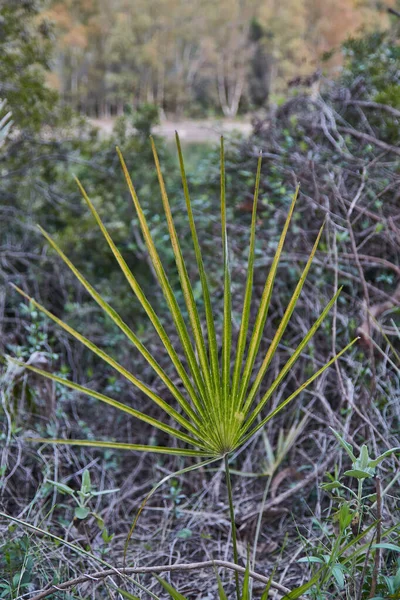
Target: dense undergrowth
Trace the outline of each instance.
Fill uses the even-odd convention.
[[[254,297],[259,300],[297,181],[301,190],[280,266],[259,356],[265,354],[310,252],[321,222],[326,219],[325,231],[295,312],[261,386],[265,391],[336,290],[343,285],[339,301],[273,400],[274,407],[358,334],[362,340],[299,397],[287,413],[276,418],[230,457],[240,562],[273,579],[270,592],[280,597],[286,593],[275,585],[291,590],[310,580],[315,584],[306,593],[312,598],[395,598],[399,593],[398,559],[399,459],[395,452],[376,466],[368,464],[364,443],[373,459],[399,444],[399,381],[397,317],[399,302],[399,134],[400,98],[398,94],[399,52],[395,30],[346,44],[346,64],[340,80],[325,83],[315,97],[301,90],[256,124],[249,140],[231,139],[226,148],[227,215],[232,267],[232,332],[238,336],[243,301],[254,179],[259,150],[263,153],[255,252]],[[45,245],[35,225],[38,221],[121,314],[171,377],[173,372],[138,302],[132,297],[85,208],[72,176],[81,178],[126,261],[161,316],[167,314],[123,179],[114,146],[119,145],[133,176],[154,238],[175,289],[179,284],[167,230],[146,130],[130,135],[123,119],[119,122],[112,140],[102,141],[92,129],[72,116],[67,119],[54,103],[52,117],[56,130],[42,122],[33,128],[17,120],[0,150],[2,208],[2,352],[118,399],[158,419],[161,412],[111,370],[20,298],[8,285],[13,282],[110,353],[168,402],[170,397],[146,363],[104,317],[70,273]],[[135,514],[154,483],[193,463],[186,458],[50,445],[34,446],[26,442],[26,436],[122,440],[133,444],[166,445],[167,437],[150,426],[133,422],[112,409],[4,361],[2,383],[0,492],[2,512],[22,522],[1,518],[0,597],[32,598],[48,586],[123,565],[124,544]],[[150,572],[158,566],[232,559],[229,517],[224,474],[217,463],[171,479],[148,501],[127,548],[126,566],[150,568],[137,581],[159,597],[163,588]],[[220,236],[218,148],[201,158],[187,176],[218,325],[223,319],[222,273],[216,250]],[[157,143],[182,248],[193,260],[188,262],[190,278],[197,278],[177,160],[161,140]],[[95,581],[89,578],[64,592],[51,591],[51,598],[117,598],[121,588],[144,598],[149,595],[115,573]],[[189,598],[217,598],[217,579],[209,569],[168,573],[176,589]],[[234,597],[234,576],[218,566],[227,597]],[[161,321],[176,346],[179,340],[167,315]],[[267,583],[253,578],[253,595],[260,598]],[[342,448],[330,425],[354,450]],[[200,289],[194,288],[194,298],[202,305]],[[184,311],[183,295],[176,298]]]

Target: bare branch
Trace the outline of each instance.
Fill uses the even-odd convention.
[[[232,570],[239,573],[244,574],[247,569],[230,562],[219,560],[211,561],[182,564],[164,565],[160,565],[148,567],[129,567],[118,569],[111,569],[85,574],[65,582],[50,587],[39,592],[30,600],[40,600],[57,592],[67,590],[83,583],[90,582],[94,582],[117,574],[122,575],[126,575],[150,573],[149,574],[166,572],[198,570],[208,568],[220,567]],[[249,575],[254,580],[266,584],[270,582],[270,578],[250,570]],[[290,593],[289,589],[276,582],[272,581],[270,586],[283,594]]]
[[[395,117],[400,118],[400,111],[394,107],[384,104],[371,101],[349,100],[345,103],[348,105],[352,105],[361,107],[374,109],[381,110],[390,114]],[[400,17],[400,12],[399,15]]]

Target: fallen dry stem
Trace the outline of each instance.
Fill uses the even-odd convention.
[[[57,592],[67,590],[80,584],[88,582],[95,582],[117,574],[126,575],[150,573],[160,573],[164,572],[197,570],[209,568],[221,567],[235,571],[237,573],[244,574],[246,570],[245,568],[230,562],[219,560],[209,561],[168,565],[160,565],[148,567],[127,567],[119,569],[110,569],[94,572],[90,574],[85,574],[60,584],[52,586],[39,592],[30,600],[40,600]],[[270,578],[250,570],[249,575],[254,580],[266,584],[270,582]],[[291,591],[277,582],[271,581],[270,586],[283,594],[287,594]]]

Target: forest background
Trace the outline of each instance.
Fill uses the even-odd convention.
[[[61,2],[54,1],[41,16],[55,24],[56,43],[51,82],[59,91],[62,99],[75,109],[88,115],[103,117],[122,113],[125,105],[136,106],[145,103],[154,103],[166,114],[197,116],[214,114],[232,117],[262,107],[285,96],[288,84],[300,77],[310,77],[324,65],[324,74],[337,75],[341,60],[340,53],[335,52],[348,37],[387,26],[389,17],[386,11],[370,0],[284,0],[223,0],[217,4],[209,0],[153,0],[149,2],[145,0],[66,0]]]

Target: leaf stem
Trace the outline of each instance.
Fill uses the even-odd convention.
[[[236,528],[234,507],[233,500],[232,488],[230,474],[228,453],[227,455],[226,453],[224,458],[225,464],[225,468],[228,498],[230,513],[231,529],[232,533],[233,553],[234,561],[236,565],[239,565],[238,557],[237,540]],[[237,571],[235,571],[235,575],[236,593],[237,600],[240,600],[239,575]]]

